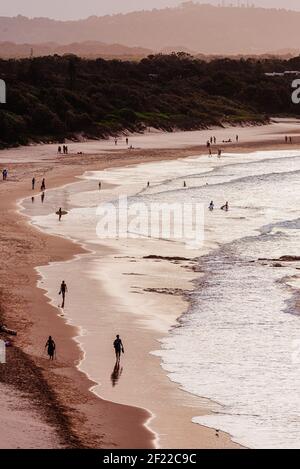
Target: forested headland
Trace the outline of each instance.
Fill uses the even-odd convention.
[[[270,116],[300,116],[300,105],[293,104],[291,100],[293,75],[283,72],[300,70],[300,57],[288,60],[222,59],[206,62],[183,53],[167,55],[153,55],[136,62],[97,59],[93,60],[82,59],[75,56],[54,56],[13,60],[0,60],[0,78],[6,81],[7,89],[7,104],[0,104],[0,147],[24,144],[31,142],[62,141],[66,138],[105,138],[125,132],[141,132],[150,126],[167,131],[200,129],[215,125],[236,124],[259,124],[267,121]],[[281,76],[266,76],[268,72],[282,72]]]

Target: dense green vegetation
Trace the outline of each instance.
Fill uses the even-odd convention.
[[[291,104],[291,84],[293,77],[269,77],[264,74],[271,71],[300,70],[300,57],[289,61],[271,60],[259,61],[251,60],[215,60],[208,63],[183,54],[151,56],[138,62],[106,61],[102,59],[86,60],[71,56],[59,56],[30,59],[0,61],[0,77],[7,82],[7,104],[0,106],[0,146],[4,146],[27,143],[31,141],[62,141],[65,137],[73,138],[81,134],[87,137],[105,137],[125,131],[142,131],[147,125],[169,131],[176,129],[188,130],[227,123],[263,123],[270,115],[300,115],[300,105]]]

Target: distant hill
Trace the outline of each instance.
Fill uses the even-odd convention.
[[[132,59],[145,57],[153,52],[149,49],[134,47],[129,47],[118,44],[111,44],[111,45],[100,42],[92,41],[87,41],[80,43],[74,43],[66,45],[62,45],[55,43],[31,44],[16,44],[12,42],[4,42],[0,43],[0,58],[24,58],[33,56],[36,57],[40,56],[73,54],[85,58],[94,58],[98,57],[107,58],[128,58]]]
[[[91,17],[85,20],[73,21],[58,21],[45,18],[30,19],[20,16],[14,18],[0,17],[0,42],[10,42],[36,44],[51,42],[66,44],[90,41],[103,42],[109,44],[122,44],[128,47],[139,47],[157,51],[164,49],[168,50],[178,44],[186,49],[205,54],[260,54],[272,51],[296,48],[300,42],[300,12],[273,9],[237,7],[218,7],[188,2],[179,7],[99,17]]]

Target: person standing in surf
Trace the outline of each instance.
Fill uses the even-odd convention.
[[[57,212],[59,217],[59,221],[61,221],[62,215],[62,208],[59,208],[58,212]]]
[[[66,284],[64,280],[63,280],[60,288],[59,295],[62,295],[62,303],[61,308],[64,308],[65,304],[65,298],[66,294],[68,291],[67,285]]]

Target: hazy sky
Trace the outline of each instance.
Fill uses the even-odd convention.
[[[0,8],[0,16],[14,16],[20,14],[31,17],[44,16],[60,19],[70,19],[85,18],[92,15],[100,15],[146,9],[158,8],[177,5],[183,2],[180,0],[83,0],[10,0],[8,1],[1,1]],[[262,6],[269,7],[288,8],[296,10],[300,10],[300,0],[248,0],[252,3]],[[201,3],[209,3],[216,4],[221,3],[221,0],[197,0]],[[233,3],[237,3],[237,0],[225,0],[227,4]],[[246,3],[247,0],[241,0],[241,3]]]

